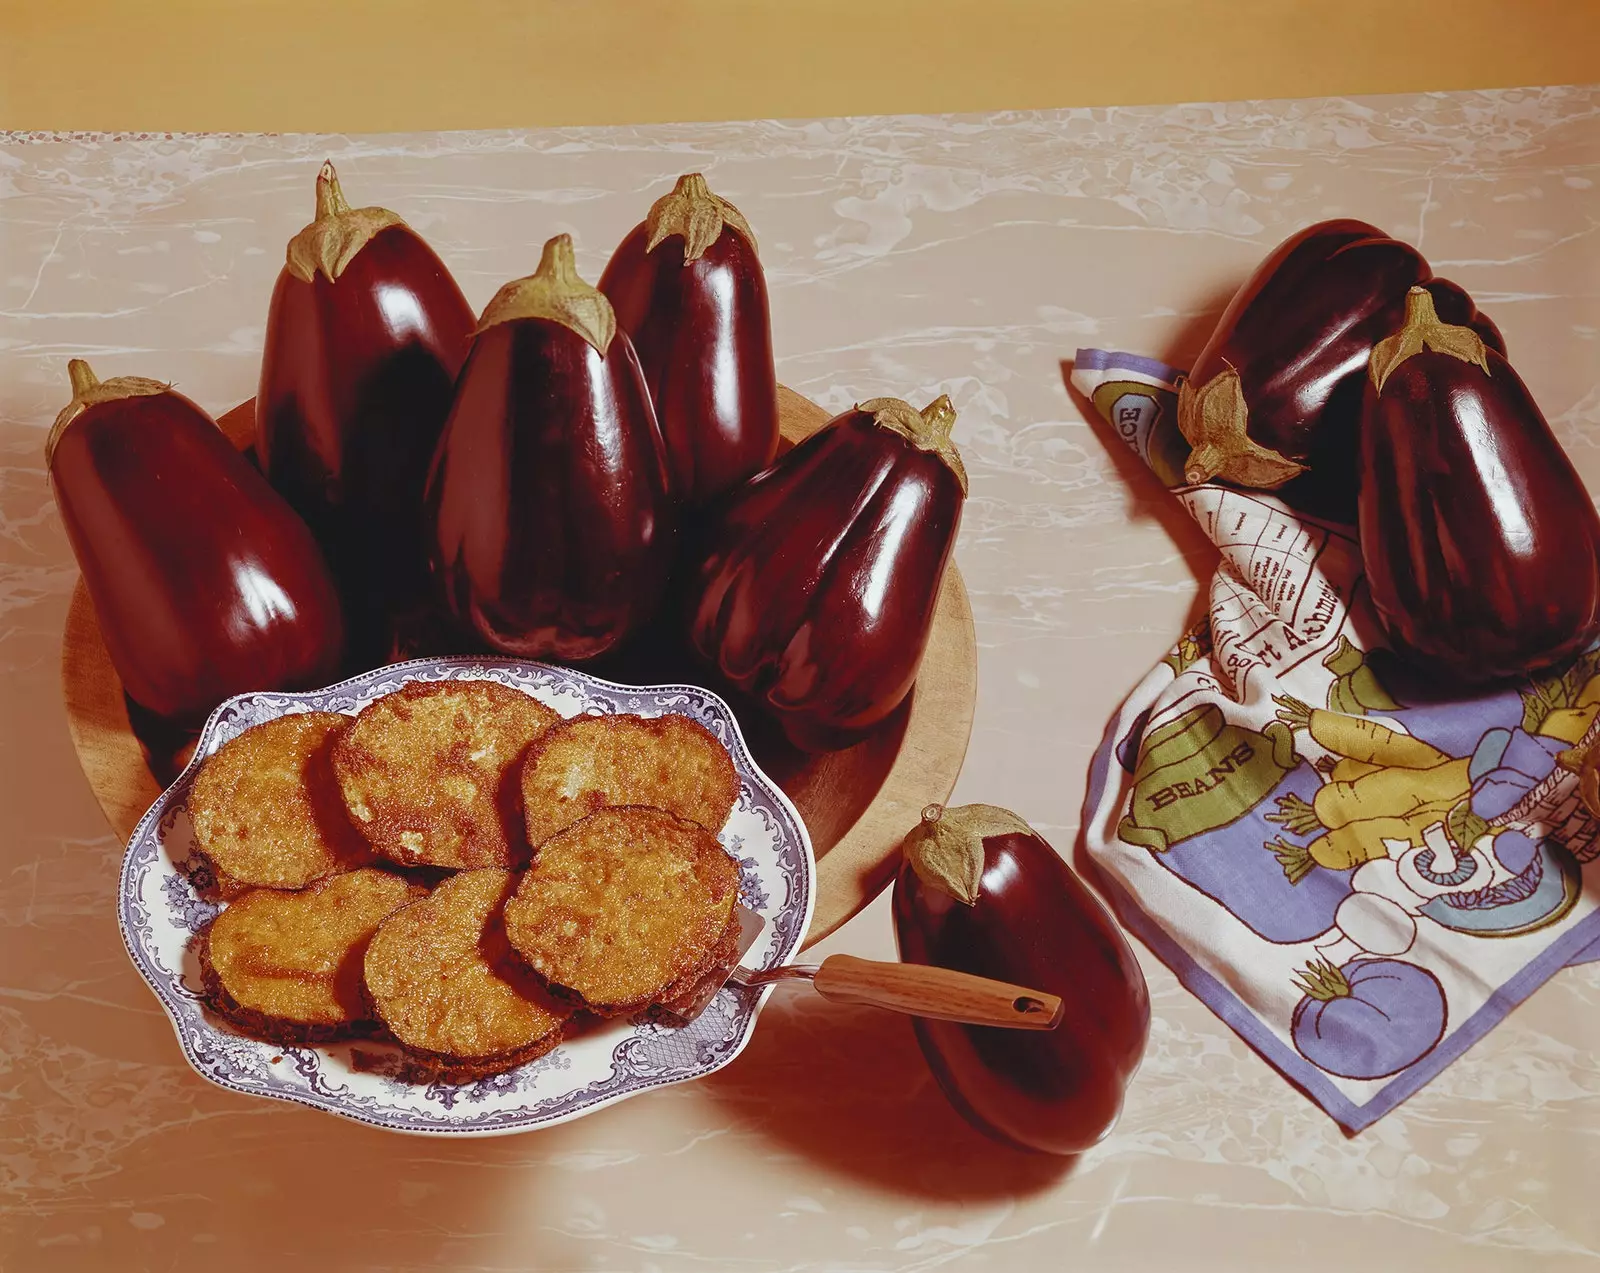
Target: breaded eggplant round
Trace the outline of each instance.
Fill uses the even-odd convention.
[[[348,817],[334,777],[330,756],[352,719],[338,713],[314,712],[282,716],[255,726],[226,743],[204,761],[191,790],[187,806],[197,846],[214,868],[224,897],[252,888],[299,889],[317,879],[371,863],[374,855]]]
[[[413,683],[368,705],[343,735],[333,753],[333,768],[349,815],[380,854],[402,865],[468,869],[517,866],[526,856],[518,779],[520,765],[530,746],[560,719],[559,714],[526,694],[491,680]]]
[[[517,876],[505,869],[478,869],[451,876],[425,897],[385,919],[367,949],[364,962],[365,989],[377,1015],[406,1050],[432,1064],[439,1078],[460,1082],[502,1071],[547,1052],[559,1042],[571,1009],[555,1001],[514,957],[505,939],[501,907],[515,886]]]
[[[252,890],[239,897],[214,920],[201,945],[201,966],[208,993],[219,1010],[253,1035],[277,1042],[316,1041],[339,1037],[373,1020],[363,990],[363,961],[368,942],[385,918],[425,894],[427,889],[387,870],[363,869],[319,880],[302,891]]]
[[[646,806],[664,809],[716,833],[723,827],[739,796],[739,780],[730,754],[712,732],[689,718],[675,713],[653,718],[622,714],[572,718],[550,730],[531,751],[523,767],[521,782],[524,816],[529,842],[535,848],[568,826],[605,807]]]
[[[599,811],[547,840],[505,908],[505,929],[514,949],[557,995],[606,1016],[629,1014],[654,1005],[670,1006],[694,987],[737,934],[738,867],[709,829],[655,808],[620,807]]]

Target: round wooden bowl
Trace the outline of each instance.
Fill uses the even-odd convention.
[[[793,800],[806,822],[817,858],[817,896],[806,945],[828,935],[866,905],[894,877],[902,837],[916,822],[923,806],[948,800],[965,757],[976,697],[976,653],[972,613],[962,578],[953,563],[946,574],[918,681],[907,703],[869,738],[847,750],[819,756],[796,753],[757,725],[747,731],[759,763]],[[69,728],[80,763],[99,803],[117,834],[125,839],[163,788],[131,723],[125,697],[102,640],[93,607],[80,578],[72,595],[63,641],[62,680]],[[787,388],[779,388],[780,426],[787,446],[813,433],[829,417],[823,409]],[[247,402],[218,422],[238,446],[248,446],[254,431],[254,402]]]

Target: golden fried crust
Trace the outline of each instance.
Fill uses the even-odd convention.
[[[711,951],[698,967],[665,988],[650,1006],[652,1010],[659,1009],[682,1016],[693,1005],[704,985],[712,979],[719,989],[739,960],[738,944],[741,928],[736,912]]]
[[[370,704],[355,720],[333,751],[333,770],[350,816],[380,854],[405,866],[424,865],[463,869],[515,866],[525,859],[517,770],[530,745],[561,719],[558,713],[524,693],[491,681],[413,683]]]
[[[597,812],[546,841],[505,909],[505,927],[513,948],[560,996],[579,1001],[602,1016],[631,1013],[661,1001],[663,995],[682,996],[684,983],[697,979],[726,939],[738,894],[739,869],[708,829],[656,808],[622,807]]]
[[[319,878],[371,863],[374,854],[350,822],[333,776],[330,756],[352,719],[336,713],[314,712],[283,716],[257,725],[231,740],[204,761],[190,792],[188,809],[198,849],[214,866],[224,897],[252,888],[299,889]]]
[[[202,977],[217,1008],[252,1034],[275,1041],[317,1041],[340,1036],[371,1020],[362,987],[362,963],[368,942],[384,919],[428,890],[386,870],[364,869],[323,879],[296,893],[262,889],[246,893],[222,912],[209,928],[201,948]]]
[[[571,1010],[551,999],[512,955],[505,936],[500,910],[517,882],[514,873],[494,868],[457,873],[429,894],[386,919],[365,951],[364,972],[367,995],[377,1014],[398,1041],[416,1055],[437,1063],[437,1073],[456,1081],[504,1070],[549,1050],[559,1041]]]
[[[521,782],[525,821],[530,844],[536,848],[557,832],[604,807],[632,805],[665,809],[715,833],[721,830],[738,798],[739,782],[730,754],[712,732],[686,716],[671,714],[653,718],[632,715],[582,716],[555,726],[534,748],[523,767]]]

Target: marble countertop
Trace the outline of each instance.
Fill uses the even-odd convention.
[[[1497,319],[1518,367],[1592,488],[1600,491],[1600,87],[1006,114],[345,137],[0,134],[0,783],[0,1266],[8,1270],[261,1269],[929,1270],[957,1263],[1001,1269],[1344,1268],[1569,1269],[1600,1260],[1600,1213],[1590,1195],[1600,1143],[1600,963],[1564,971],[1420,1095],[1352,1139],[1275,1074],[1141,947],[1155,1012],[1148,1052],[1115,1133],[1076,1162],[1013,1155],[969,1131],[934,1088],[904,1020],[786,990],[773,999],[746,1054],[724,1071],[541,1133],[470,1143],[405,1138],[211,1087],[185,1067],[164,1016],[127,961],[111,905],[122,848],[107,830],[67,740],[57,677],[60,635],[76,571],[43,477],[42,440],[67,395],[65,360],[86,355],[99,374],[161,377],[217,413],[253,394],[268,298],[287,238],[309,218],[316,165],[333,157],[352,201],[393,206],[441,252],[475,306],[532,266],[546,237],[572,231],[586,278],[677,173],[699,168],[755,225],[771,284],[780,379],[833,410],[868,396],[953,397],[972,486],[957,555],[973,598],[980,652],[978,717],[956,797],[1014,807],[1066,850],[1075,841],[1088,759],[1110,711],[1188,622],[1213,551],[1068,391],[1062,363],[1081,345],[1192,357],[1234,286],[1278,239],[1318,217],[1358,215],[1416,243]],[[820,948],[892,958],[890,919],[882,898]]]

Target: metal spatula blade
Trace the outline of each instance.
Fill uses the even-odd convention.
[[[735,952],[731,957],[708,967],[691,997],[672,1008],[658,1007],[651,1012],[653,1018],[668,1026],[683,1026],[697,1018],[730,980],[739,985],[747,984],[737,979],[737,973],[749,971],[738,967],[764,931],[765,919],[760,915],[739,903],[734,910],[740,926]]]
[[[742,961],[764,930],[764,918],[740,904],[736,909],[740,930],[735,956],[708,969],[692,997],[672,1010],[658,1008],[655,1018],[668,1025],[685,1025],[702,1013],[725,984],[753,989],[787,979],[809,980],[820,994],[833,1001],[879,1007],[907,1014],[979,1025],[1036,1030],[1055,1029],[1064,1011],[1059,996],[935,966],[866,960],[847,955],[832,955],[820,965],[788,965],[758,970],[744,967]]]

